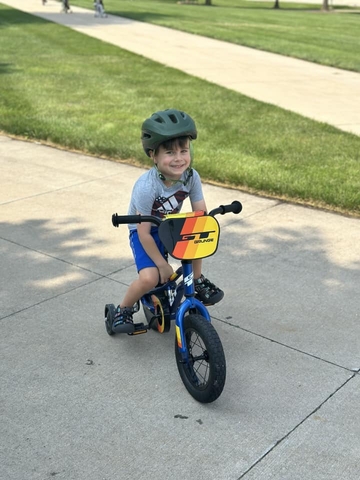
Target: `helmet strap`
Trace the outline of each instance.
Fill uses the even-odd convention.
[[[174,180],[166,178],[159,170],[157,164],[154,164],[158,174],[159,179],[165,182],[170,182],[174,184],[178,183],[182,183],[185,187],[193,174],[193,170],[191,166],[188,167],[186,171],[187,173],[185,180],[180,180],[182,179],[176,180]]]

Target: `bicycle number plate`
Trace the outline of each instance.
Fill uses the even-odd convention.
[[[168,215],[164,221],[159,225],[159,236],[161,241],[170,255],[176,259],[181,260],[190,260],[204,258],[212,255],[216,252],[219,240],[220,230],[218,222],[214,217],[205,215],[203,212],[193,212],[186,214],[182,214]]]

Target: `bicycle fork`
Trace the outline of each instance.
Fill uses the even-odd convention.
[[[177,344],[183,359],[187,363],[189,354],[185,337],[184,326],[184,319],[187,312],[196,312],[202,316],[208,321],[211,321],[210,315],[207,309],[195,296],[194,278],[192,265],[192,261],[182,261],[183,272],[184,292],[185,299],[181,304],[177,310],[175,323]]]

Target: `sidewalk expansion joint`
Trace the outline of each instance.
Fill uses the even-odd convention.
[[[0,203],[0,207],[6,205],[22,201],[55,193],[65,190],[69,190],[75,187],[103,180],[108,178],[115,177],[119,175],[118,173],[114,173],[101,177],[97,177],[88,180],[75,183],[55,189],[46,191],[32,195],[27,196],[18,198]]]
[[[81,284],[73,287],[68,290],[54,295],[28,306],[4,316],[5,317],[0,317],[0,322],[9,318],[13,316],[48,302],[52,300],[68,294],[74,291],[92,284],[100,280],[105,277],[100,277]]]
[[[234,328],[238,329],[255,336],[271,342],[288,349],[293,351],[320,361],[325,363],[336,367],[346,371],[353,375],[355,370],[325,359],[310,353],[291,346],[283,343],[261,334],[255,332],[225,320],[219,318],[212,315],[211,317],[216,320],[224,324]],[[356,371],[355,374],[360,373],[360,371]]]
[[[290,201],[288,202],[280,199],[258,195],[254,195],[261,198],[265,198],[271,200],[273,200],[275,203],[252,213],[246,216],[242,215],[245,218],[249,218],[263,213],[269,210],[288,203],[292,203]],[[296,204],[296,205],[300,206],[297,204]]]
[[[317,412],[334,396],[347,385],[350,381],[354,379],[357,373],[354,373],[343,383],[322,402],[314,409],[301,421],[286,434],[272,445],[272,446],[268,448],[264,454],[259,458],[244,472],[240,476],[237,480],[241,480],[255,467],[260,463],[273,451],[281,444],[286,440],[302,425]]]
[[[102,274],[68,261],[45,252],[27,246],[9,239],[4,237],[0,237],[0,239],[4,241],[36,253],[61,262],[71,266],[87,272],[96,275],[101,278],[106,278],[106,275]]]

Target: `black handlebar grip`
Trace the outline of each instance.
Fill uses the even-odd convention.
[[[112,215],[112,223],[114,227],[118,227],[120,224],[124,224],[141,223],[142,217],[141,219],[141,215],[119,215],[116,213]]]
[[[233,201],[231,204],[227,205],[221,205],[220,207],[222,210],[221,214],[231,213],[238,214],[242,211],[242,204],[238,201]]]

